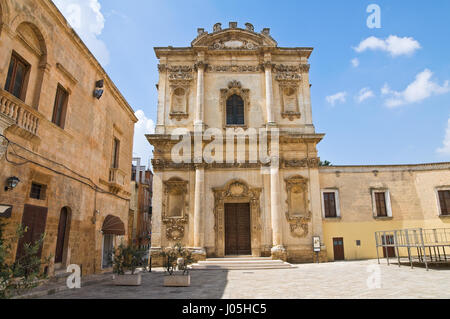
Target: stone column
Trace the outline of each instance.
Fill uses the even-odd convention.
[[[279,167],[272,167],[270,172],[271,200],[271,208],[272,230],[272,237],[273,247],[271,251],[272,257],[274,259],[280,259],[286,261],[287,259],[286,250],[283,245],[283,235],[282,228],[281,211],[280,198],[281,196],[280,189]]]
[[[276,125],[274,118],[273,105],[273,91],[272,70],[272,63],[270,60],[266,60],[264,64],[265,74],[265,78],[266,98],[266,102],[267,122],[268,126],[272,126]]]
[[[159,267],[163,265],[163,261],[160,255],[161,250],[163,247],[163,237],[164,233],[162,231],[163,224],[162,223],[162,207],[164,199],[164,191],[163,180],[164,176],[162,172],[156,171],[153,178],[152,214],[152,228],[151,245],[150,254],[152,258],[152,265]]]
[[[155,130],[156,134],[165,134],[165,119],[166,97],[166,86],[167,68],[166,64],[162,63],[158,65],[159,74],[158,93],[157,121],[156,128]]]
[[[196,166],[195,179],[195,187],[194,210],[194,253],[197,259],[202,259],[206,258],[206,252],[204,248],[204,209],[205,187],[205,169],[200,165]]]
[[[199,61],[196,65],[197,73],[197,84],[196,105],[194,125],[194,126],[201,129],[203,132],[204,124],[204,73],[206,65],[203,60],[198,59],[200,60]]]

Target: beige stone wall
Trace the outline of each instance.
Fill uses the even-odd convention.
[[[345,259],[355,259],[376,258],[375,232],[378,231],[415,228],[433,229],[438,228],[450,228],[450,218],[441,216],[438,207],[437,187],[449,186],[450,176],[450,163],[442,164],[432,164],[400,166],[340,167],[329,167],[320,169],[320,186],[322,190],[331,189],[337,189],[339,193],[341,219],[323,219],[324,241],[327,247],[329,261],[334,259],[332,238],[340,237],[344,238]],[[374,218],[371,192],[371,188],[381,188],[388,189],[390,194],[392,210],[392,218]],[[361,247],[356,247],[356,240],[361,240]]]
[[[83,264],[83,274],[101,271],[102,234],[101,229],[104,218],[108,215],[118,216],[127,225],[129,208],[131,164],[134,124],[137,120],[132,110],[105,72],[58,11],[50,0],[1,0],[0,56],[0,89],[4,88],[12,51],[16,52],[31,65],[25,101],[21,102],[2,91],[2,96],[6,96],[39,119],[37,133],[30,134],[14,125],[5,130],[7,138],[28,150],[24,150],[17,146],[9,147],[8,159],[15,163],[24,163],[25,159],[35,162],[17,166],[0,157],[0,179],[3,183],[9,176],[17,176],[22,180],[16,189],[8,192],[0,191],[0,204],[13,204],[13,215],[10,221],[11,230],[21,221],[24,204],[49,207],[43,255],[54,254],[60,212],[62,207],[70,207],[72,217],[69,241],[70,258],[66,262]],[[118,192],[110,193],[109,178],[114,137],[120,139],[119,169],[123,171],[124,183]],[[67,111],[64,130],[51,122],[58,83],[69,92]],[[28,198],[32,181],[47,184],[47,196],[45,201],[38,201]],[[102,79],[106,82],[103,97],[99,100],[93,97],[95,82]],[[14,156],[14,149],[20,157]],[[97,209],[100,214],[93,214]]]

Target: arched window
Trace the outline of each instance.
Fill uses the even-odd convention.
[[[242,98],[238,95],[234,94],[227,99],[227,103],[226,107],[227,111],[227,125],[243,125],[245,124],[244,113],[244,102]]]

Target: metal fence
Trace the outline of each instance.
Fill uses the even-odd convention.
[[[380,264],[380,247],[383,255],[387,260],[388,266],[390,263],[390,259],[397,259],[399,267],[406,258],[412,269],[415,263],[425,264],[427,271],[430,264],[435,264],[450,263],[450,228],[442,229],[426,229],[418,228],[416,229],[409,229],[385,231],[380,231],[375,233],[375,237],[378,261]]]

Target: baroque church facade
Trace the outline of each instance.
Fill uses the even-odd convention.
[[[258,257],[270,257],[292,262],[305,262],[376,257],[374,231],[397,227],[445,227],[449,223],[447,204],[450,209],[450,163],[396,166],[344,166],[321,167],[317,147],[325,135],[317,132],[313,124],[309,77],[310,65],[308,61],[314,49],[308,47],[280,48],[267,28],[257,33],[249,22],[241,29],[236,22],[230,22],[226,29],[218,22],[210,33],[201,28],[189,47],[158,47],[154,49],[159,60],[158,107],[156,132],[146,137],[154,147],[153,167],[154,171],[153,194],[152,239],[151,251],[154,265],[161,264],[159,251],[178,242],[192,249],[197,259],[242,255]],[[219,139],[219,134],[225,136],[230,130],[247,134],[244,138],[244,150],[238,148],[239,138]],[[267,137],[269,163],[251,156],[261,152],[263,135]],[[204,151],[212,149],[209,143],[213,144],[214,161],[203,158]],[[250,132],[258,132],[258,138],[253,139]],[[173,157],[182,153],[182,161]]]

